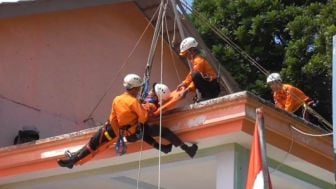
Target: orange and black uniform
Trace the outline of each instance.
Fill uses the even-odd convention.
[[[219,85],[217,81],[217,75],[215,71],[211,66],[207,60],[203,57],[199,55],[194,55],[194,56],[191,60],[192,65],[192,69],[187,76],[183,82],[183,86],[187,88],[190,91],[195,91],[197,88],[200,93],[201,93],[202,97],[202,99],[209,99],[217,97],[220,91],[220,89]]]
[[[163,126],[161,128],[161,137],[164,138],[170,142],[170,144],[161,144],[161,151],[165,153],[169,153],[171,150],[173,145],[176,147],[181,147],[190,157],[194,156],[198,148],[196,144],[191,145],[193,146],[188,146],[174,133],[169,129]],[[153,137],[159,136],[160,134],[160,126],[156,124],[147,124],[146,122],[144,129],[144,133],[143,140],[147,143],[153,146],[154,148],[159,149],[159,144]],[[159,107],[159,105],[157,96],[155,94],[155,98],[154,96],[150,97],[146,97],[143,107],[148,111],[149,115],[156,116],[153,114]]]
[[[127,131],[123,133],[128,137],[133,136],[137,133],[137,127],[138,123],[143,124],[147,121],[148,117],[147,111],[144,110],[140,102],[133,96],[126,92],[121,95],[116,97],[115,98],[112,103],[112,108],[111,113],[109,117],[109,121],[94,134],[90,139],[87,145],[86,145],[78,151],[72,154],[70,158],[66,159],[59,160],[58,163],[60,166],[65,167],[72,168],[76,163],[90,154],[93,156],[95,155],[95,151],[101,146],[111,141],[116,141],[117,137],[121,129],[125,130]]]
[[[145,142],[151,145],[157,149],[159,149],[159,145],[153,137],[159,136],[160,127],[157,125],[151,125],[146,123],[148,119],[148,113],[143,107],[141,103],[133,96],[126,92],[121,95],[114,98],[112,105],[112,108],[108,123],[98,130],[91,138],[87,145],[82,148],[76,152],[72,154],[66,159],[58,160],[58,164],[63,167],[71,168],[78,162],[84,158],[91,154],[93,158],[95,151],[101,146],[111,141],[115,141],[118,135],[119,137],[121,131],[123,132],[121,137],[125,136],[129,142],[134,142],[140,139],[137,134],[142,130],[138,127],[142,127],[143,133],[143,138]],[[162,137],[168,140],[177,147],[185,144],[172,132],[169,129],[162,127]],[[161,148],[162,151],[166,153],[170,152],[171,148],[171,145],[165,148]]]
[[[282,84],[281,90],[278,91],[273,93],[274,103],[275,101],[275,106],[288,112],[293,113],[312,123],[317,125],[318,124],[318,120],[312,115],[307,111],[305,111],[304,104],[308,106],[312,106],[314,103],[312,99],[306,95],[299,89],[291,85],[287,84]]]
[[[122,130],[126,132],[122,133],[127,137],[135,135],[137,131],[138,124],[143,124],[147,121],[148,117],[148,113],[143,108],[140,102],[133,96],[126,92],[121,95],[115,97],[112,103],[111,113],[109,117],[109,124],[105,125],[105,128],[101,128],[102,131],[99,130],[91,139],[88,146],[90,149],[95,150],[101,145],[114,139],[119,135]],[[112,130],[112,132],[104,132],[104,129],[108,131],[108,130]]]
[[[159,149],[159,143],[152,137],[156,137],[160,135],[160,126],[156,124],[151,124],[145,123],[143,140],[150,145],[157,149]],[[170,152],[172,147],[171,144],[172,144],[177,147],[178,146],[180,146],[184,144],[180,138],[168,128],[162,126],[161,129],[161,137],[166,139],[167,140],[171,143],[170,145],[161,145],[161,152],[162,150],[165,154],[166,153]],[[157,97],[153,99],[155,100],[151,100],[150,98],[146,98],[144,103],[142,105],[149,115],[153,115],[153,111],[154,113],[158,108],[159,106]]]
[[[112,104],[112,108],[109,120],[113,128],[114,131],[118,136],[120,129],[124,129],[128,130],[125,132],[126,136],[130,136],[136,133],[138,124],[142,124],[143,125],[148,119],[148,114],[147,112],[142,106],[138,99],[130,95],[130,94],[126,92],[121,95],[116,97],[115,98]]]
[[[299,110],[302,105],[311,101],[311,99],[307,96],[299,89],[291,85],[287,84],[282,84],[282,89],[279,91],[273,93],[273,97],[275,102],[275,106],[289,112],[294,113],[298,110]]]

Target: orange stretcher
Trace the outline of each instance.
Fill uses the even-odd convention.
[[[160,115],[160,111],[162,111],[162,113],[164,113],[175,108],[180,100],[184,97],[183,94],[184,94],[186,89],[184,88],[180,90],[175,90],[170,93],[170,96],[166,102],[156,110],[153,114],[154,116],[158,116]]]

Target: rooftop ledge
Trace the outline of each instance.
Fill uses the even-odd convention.
[[[175,132],[185,141],[190,141],[197,142],[202,150],[220,145],[232,143],[236,143],[250,149],[251,136],[254,128],[256,113],[256,108],[262,108],[264,113],[268,157],[274,159],[279,159],[276,154],[269,150],[276,149],[300,159],[303,163],[311,165],[328,173],[333,173],[334,167],[332,144],[332,137],[311,137],[303,135],[290,128],[293,126],[305,132],[310,133],[321,134],[321,131],[299,118],[279,109],[275,109],[272,104],[261,99],[249,92],[243,91],[180,108],[163,116],[163,125],[169,128]],[[64,169],[57,166],[56,160],[63,155],[65,149],[76,150],[86,144],[91,136],[98,128],[98,127],[88,129],[44,139],[29,143],[6,147],[0,149],[0,184],[8,182],[12,178],[19,176],[23,178],[28,174],[32,174],[43,171]],[[91,162],[99,161],[110,158],[115,160],[116,156],[114,150],[107,150],[96,156]],[[140,142],[128,144],[128,151],[125,157],[131,159],[132,154],[139,151]],[[291,166],[301,169],[307,165],[299,165],[296,161]],[[144,150],[150,152],[150,146],[145,146]],[[153,156],[151,152],[148,156]]]

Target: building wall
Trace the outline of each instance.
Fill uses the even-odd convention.
[[[94,126],[83,122],[88,116],[108,88],[111,87],[102,102],[92,116],[96,122],[103,123],[107,119],[113,97],[123,92],[122,80],[126,73],[135,73],[143,75],[153,33],[153,27],[149,28],[134,53],[123,67],[124,63],[146,26],[148,21],[133,3],[121,3],[111,5],[48,13],[4,19],[0,19],[0,102],[0,131],[2,135],[0,139],[0,146],[11,145],[18,130],[25,125],[35,126],[39,129],[41,138],[48,137],[79,130]],[[187,68],[176,55],[173,62],[167,43],[164,47],[163,80],[172,90],[188,72]],[[157,53],[153,67],[151,81],[160,81],[160,53]]]

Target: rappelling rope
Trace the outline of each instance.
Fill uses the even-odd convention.
[[[163,57],[164,53],[163,49],[164,47],[164,27],[165,15],[167,7],[168,2],[167,0],[164,6],[164,11],[161,19],[161,55],[160,66],[161,64],[160,73],[160,83],[163,83],[163,65],[164,61]],[[161,189],[161,153],[162,135],[162,109],[160,109],[159,124],[160,129],[159,132],[159,145],[158,160],[159,158],[158,167],[158,189]],[[162,104],[162,94],[161,92],[159,98],[160,103],[160,107]],[[169,35],[167,32],[167,36]]]
[[[144,75],[144,84],[142,88],[141,87],[140,98],[144,100],[147,95],[149,88],[149,86],[151,71],[156,48],[159,36],[160,29],[162,20],[163,8],[163,0],[161,0],[159,11],[153,37],[152,40],[148,57]]]
[[[312,137],[321,137],[330,136],[334,133],[318,134],[313,134],[305,132],[299,129],[292,125],[288,125],[290,126],[288,127],[291,134],[291,143],[288,150],[285,152],[287,152],[282,161],[278,163],[278,165],[270,172],[273,173],[279,170],[282,165],[284,165],[284,163],[288,157],[288,156],[291,152],[293,147],[294,141],[294,139],[293,130],[303,135],[309,136]]]
[[[136,183],[137,189],[139,189],[139,183],[141,171],[141,163],[142,157],[143,145],[143,141],[145,130],[145,126],[143,126],[143,131],[141,140],[139,156],[138,161],[138,166],[137,181],[137,185]]]
[[[174,20],[174,31],[173,38],[171,41],[170,39],[168,27],[166,18],[166,14],[165,16],[165,27],[168,41],[169,45],[170,49],[169,47],[170,54],[173,64],[179,83],[182,81],[176,65],[177,65],[175,59],[172,47],[174,43],[175,39],[175,29],[176,17]]]
[[[161,0],[161,2],[158,9],[159,11],[156,24],[154,33],[149,53],[145,71],[144,76],[144,85],[141,90],[140,97],[142,100],[147,96],[150,79],[151,71],[153,60],[154,55],[158,40],[160,28],[162,24],[162,18],[165,13],[165,9],[163,6],[163,1],[165,0]],[[143,150],[143,137],[145,130],[145,128],[142,136],[141,147],[139,155],[138,173],[137,180],[137,189],[139,188],[139,183],[141,172],[142,148]],[[161,143],[159,146],[159,150],[161,150]],[[158,186],[160,186],[160,179],[158,182]],[[161,130],[160,132],[160,140],[161,138]],[[166,3],[165,6],[166,8]]]
[[[314,137],[322,137],[329,136],[333,135],[332,131],[331,133],[319,134],[313,134],[305,132],[297,128],[292,125],[291,124],[291,128],[297,132],[303,135]]]
[[[127,64],[130,58],[133,54],[143,38],[149,27],[150,26],[152,21],[154,20],[155,16],[159,10],[159,8],[157,8],[157,9],[154,13],[150,20],[149,19],[146,27],[140,36],[129,54],[111,81],[110,85],[109,86],[97,103],[87,117],[83,122],[85,122],[91,118],[93,114],[101,103],[102,101],[114,85],[115,87],[115,80],[120,73]]]
[[[294,143],[294,138],[292,130],[289,126],[288,128],[291,135],[291,142],[289,148],[286,152],[285,156],[283,157],[282,162],[281,160],[278,164],[270,173],[273,173],[279,170],[281,166],[283,166],[285,161],[286,161],[288,157],[292,150]]]

